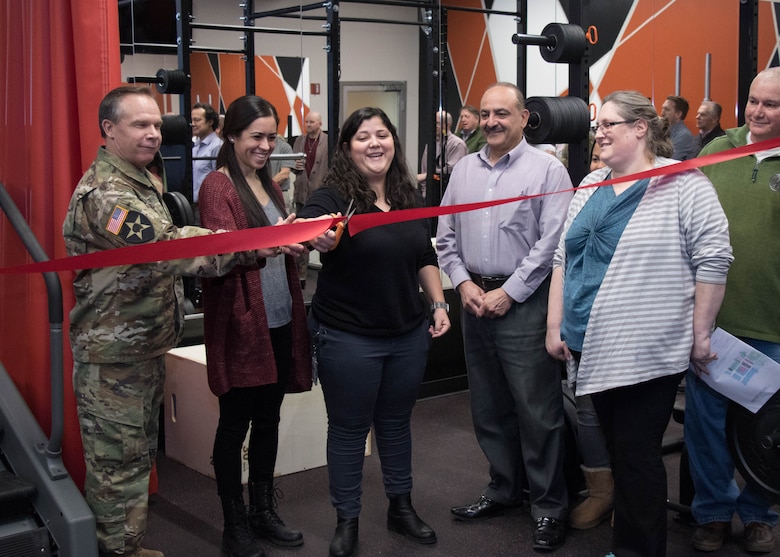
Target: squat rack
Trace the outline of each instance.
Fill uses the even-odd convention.
[[[243,9],[242,25],[203,23],[196,22],[192,12],[192,0],[176,0],[177,18],[177,50],[179,70],[187,77],[187,85],[191,74],[190,53],[197,52],[241,53],[245,59],[246,94],[255,94],[255,79],[256,33],[280,34],[302,36],[320,36],[326,39],[328,111],[327,117],[329,148],[331,153],[335,150],[338,138],[340,107],[341,45],[341,22],[393,24],[419,26],[425,41],[425,70],[420,85],[422,96],[432,99],[430,103],[420,102],[420,136],[426,138],[425,144],[433,145],[435,141],[434,114],[445,104],[446,92],[447,57],[446,13],[451,10],[510,16],[516,18],[518,34],[526,31],[527,0],[517,0],[517,12],[508,12],[441,5],[441,0],[376,0],[372,3],[361,0],[332,0],[263,11],[255,11],[255,0],[242,0],[239,6]],[[340,16],[341,3],[393,6],[419,9],[422,16],[415,21]],[[243,32],[244,48],[235,50],[192,45],[192,29]],[[269,17],[288,18],[311,21],[324,21],[323,31],[261,27],[255,26],[256,20]],[[518,87],[525,89],[525,50],[518,47],[517,64]],[[190,85],[180,92],[179,104],[181,113],[186,117],[191,111]],[[428,187],[427,205],[438,205],[443,191]],[[432,175],[435,168],[435,150],[428,149],[429,184],[433,184]],[[185,168],[192,164],[191,152],[185,149]],[[325,15],[308,16],[303,13],[324,9]]]

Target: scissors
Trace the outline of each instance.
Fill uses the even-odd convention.
[[[335,228],[333,229],[335,233],[335,241],[331,249],[335,249],[338,245],[342,236],[344,230],[349,221],[356,211],[357,207],[355,206],[354,199],[352,199],[349,204],[345,213],[345,217],[343,220],[336,224]],[[337,215],[331,215],[335,217]]]

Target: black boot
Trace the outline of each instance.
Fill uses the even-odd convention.
[[[408,538],[420,544],[435,544],[437,540],[435,532],[425,522],[421,520],[412,506],[411,499],[409,494],[389,496],[390,503],[387,514],[387,526],[389,530],[405,535]]]
[[[269,482],[250,482],[249,487],[250,504],[249,509],[249,521],[253,535],[267,540],[276,545],[287,547],[293,547],[302,545],[304,541],[303,534],[299,531],[287,527],[275,511],[276,503],[273,484]]]
[[[244,503],[243,497],[233,498],[221,497],[224,519],[224,525],[222,551],[231,557],[265,557],[263,550],[252,536]]]
[[[354,553],[358,540],[358,528],[359,522],[357,518],[346,519],[338,516],[337,525],[329,550],[329,557],[351,557]]]

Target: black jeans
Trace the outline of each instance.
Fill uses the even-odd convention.
[[[684,374],[680,373],[637,384],[592,394],[591,398],[607,441],[607,446],[610,453],[615,484],[614,498],[615,524],[613,532],[613,552],[621,557],[661,557],[666,555],[667,525],[667,478],[662,456],[662,439],[671,416],[679,382]]]
[[[242,493],[241,481],[243,461],[242,447],[251,421],[252,426],[247,456],[250,482],[272,482],[278,447],[278,429],[280,417],[280,408],[283,400],[292,363],[292,328],[290,324],[270,331],[278,377],[277,383],[245,388],[234,388],[219,397],[220,415],[214,444],[213,461],[219,496],[224,497],[240,497]]]

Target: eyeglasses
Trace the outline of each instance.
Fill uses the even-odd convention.
[[[629,121],[603,122],[592,127],[591,130],[596,134],[600,129],[605,133],[611,130],[615,126],[621,124],[633,124],[637,120],[631,120]]]

